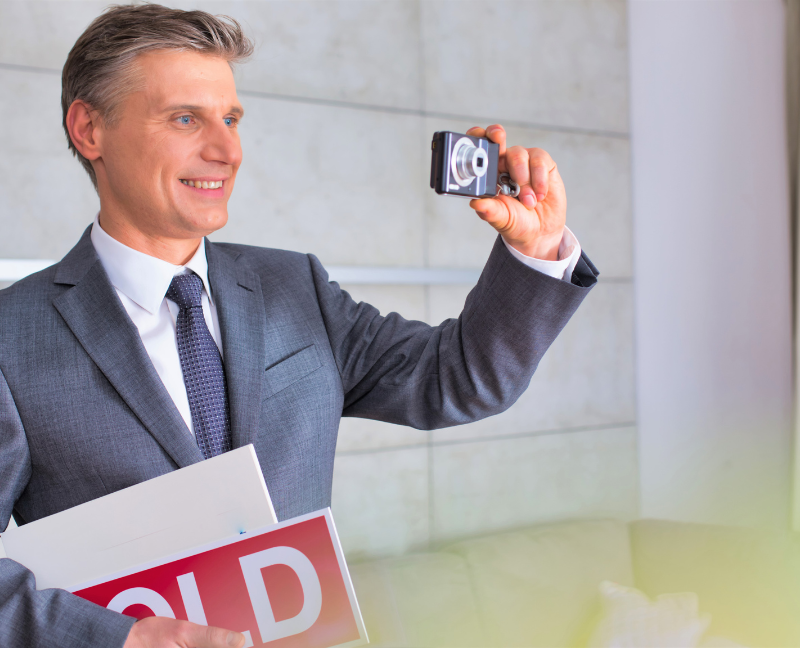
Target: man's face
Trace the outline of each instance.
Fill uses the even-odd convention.
[[[124,100],[114,126],[101,129],[102,153],[96,168],[101,204],[101,215],[124,220],[121,226],[134,227],[148,237],[186,239],[204,236],[224,226],[227,221],[227,206],[242,157],[237,125],[243,111],[238,99],[231,69],[225,59],[196,53],[165,50],[147,53],[137,59],[144,82],[143,88],[128,95]]]

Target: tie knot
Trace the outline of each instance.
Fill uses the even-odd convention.
[[[181,310],[189,308],[201,308],[202,304],[201,298],[203,287],[202,279],[193,273],[178,275],[174,276],[167,292],[166,297],[177,304]]]

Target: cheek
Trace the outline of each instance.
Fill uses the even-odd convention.
[[[153,141],[140,135],[125,142],[119,149],[119,154],[115,156],[113,171],[117,185],[125,188],[126,193],[135,195],[138,201],[145,200],[149,202],[162,200],[156,197],[164,194],[163,153],[159,147],[153,147]]]
[[[103,149],[103,161],[112,182],[118,184],[128,184],[132,178],[140,176],[142,164],[141,135],[135,137],[119,131],[113,131],[113,137],[106,136]]]
[[[151,167],[150,172],[152,176],[158,177],[162,186],[170,191],[175,191],[179,182],[181,172],[189,168],[192,155],[185,143],[178,141],[168,141],[161,144],[151,157],[149,163]]]
[[[131,169],[135,169],[138,175],[151,175],[154,160],[158,160],[162,154],[162,147],[156,138],[151,134],[134,133],[125,138],[124,147],[124,152],[125,162]]]

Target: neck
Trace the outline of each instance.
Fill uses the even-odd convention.
[[[202,237],[198,238],[171,238],[166,236],[149,234],[125,221],[119,221],[104,215],[102,208],[99,217],[99,222],[102,229],[110,236],[119,242],[135,250],[178,266],[184,265],[193,257],[202,241]]]

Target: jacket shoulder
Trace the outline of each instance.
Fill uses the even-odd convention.
[[[49,267],[20,279],[6,288],[0,291],[0,303],[9,304],[19,300],[50,302],[54,294],[59,293],[59,286],[54,283],[58,267],[58,263]]]
[[[267,272],[283,274],[288,273],[301,273],[309,277],[312,264],[319,266],[319,262],[314,255],[293,251],[230,243],[212,243],[213,247],[226,252],[236,258],[237,263],[244,263],[251,269],[257,273]]]

